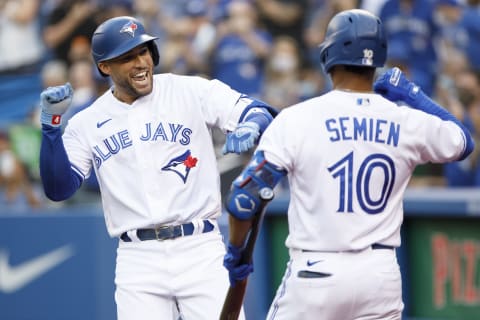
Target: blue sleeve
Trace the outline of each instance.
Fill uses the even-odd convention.
[[[464,151],[458,160],[462,160],[466,158],[474,149],[475,145],[473,138],[470,132],[455,116],[445,109],[436,103],[430,98],[421,90],[418,90],[413,93],[411,92],[405,102],[409,104],[413,107],[435,116],[445,121],[451,121],[461,128],[464,134],[466,140],[465,145]]]
[[[81,186],[83,178],[72,169],[62,141],[62,133],[60,128],[56,128],[46,125],[42,125],[42,137],[40,153],[40,174],[44,190],[47,197],[54,201],[60,201],[65,200],[72,196]]]
[[[273,119],[278,114],[278,110],[277,110],[264,102],[254,99],[245,109],[240,117],[239,122],[243,122],[250,121],[254,122],[258,124],[260,128],[260,134],[262,134]],[[248,112],[255,108],[254,112]]]

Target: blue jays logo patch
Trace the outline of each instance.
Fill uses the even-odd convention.
[[[192,168],[196,166],[198,159],[191,156],[191,151],[187,150],[185,153],[169,161],[167,165],[162,168],[163,171],[172,171],[176,173],[183,181],[185,184],[188,177],[189,173]]]
[[[138,28],[137,24],[136,24],[132,21],[131,21],[127,23],[121,28],[120,33],[127,33],[131,36],[134,37],[134,34],[137,28]]]

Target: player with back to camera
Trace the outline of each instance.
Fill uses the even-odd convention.
[[[337,320],[364,319],[400,319],[403,308],[401,278],[395,250],[401,243],[400,232],[403,216],[402,198],[415,166],[427,162],[440,163],[464,159],[472,152],[474,145],[471,135],[455,117],[428,97],[397,68],[390,69],[374,81],[376,69],[384,66],[387,46],[381,20],[367,11],[355,9],[341,12],[334,16],[328,24],[324,41],[320,47],[320,56],[323,66],[332,79],[334,89],[322,95],[285,109],[276,117],[264,133],[250,163],[233,183],[226,203],[230,221],[230,235],[227,254],[223,260],[234,281],[247,277],[253,266],[239,263],[243,243],[260,200],[256,192],[264,187],[274,187],[281,177],[287,175],[290,188],[290,201],[288,209],[289,232],[286,242],[290,257],[282,282],[270,307],[267,319]],[[401,107],[392,101],[404,101]]]
[[[73,116],[68,122],[63,135],[60,130],[61,118],[71,102],[73,91],[69,84],[45,89],[41,94],[42,141],[40,159],[41,176],[46,195],[52,200],[60,201],[71,197],[90,174],[97,174],[107,229],[110,236],[119,238],[115,274],[117,314],[119,320],[144,319],[173,319],[177,312],[184,320],[217,319],[229,284],[228,273],[222,264],[225,248],[217,222],[222,210],[220,198],[220,181],[210,129],[217,127],[227,133],[223,153],[240,153],[251,149],[277,112],[269,106],[236,91],[220,81],[167,73],[154,75],[153,68],[160,60],[154,37],[146,34],[143,25],[133,17],[116,17],[103,22],[92,35],[92,56],[101,74],[111,78],[113,85],[90,106]]]

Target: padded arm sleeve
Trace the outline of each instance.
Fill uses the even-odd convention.
[[[266,187],[274,188],[281,178],[287,175],[287,171],[278,168],[266,160],[262,151],[258,151],[254,155],[251,161],[243,171],[240,176],[236,178],[232,185],[226,201],[226,208],[229,213],[240,220],[249,220],[258,213],[258,209],[260,205],[259,190]]]
[[[82,177],[72,169],[66,152],[63,143],[61,129],[52,127],[47,125],[42,125],[42,139],[40,153],[40,173],[43,186],[46,196],[53,201],[61,201],[69,198],[79,189],[83,181]]]

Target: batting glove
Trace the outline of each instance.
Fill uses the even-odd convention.
[[[375,92],[382,95],[382,96],[391,101],[403,101],[407,102],[411,101],[416,98],[419,92],[420,92],[420,88],[415,84],[407,79],[402,71],[397,67],[390,69],[378,78],[375,82],[373,86]]]
[[[237,282],[247,278],[249,274],[253,272],[253,263],[239,265],[241,257],[242,249],[239,247],[235,246],[228,242],[227,252],[224,258],[224,262],[223,264],[229,273],[229,279],[231,287],[235,287],[236,283]]]
[[[222,154],[230,153],[234,153],[239,154],[243,152],[247,151],[252,148],[255,144],[260,134],[260,128],[258,124],[252,121],[248,121],[239,124],[234,131],[227,134],[225,143],[222,150]]]
[[[61,118],[71,103],[73,96],[73,89],[69,82],[64,85],[52,87],[49,87],[41,92],[40,96],[41,116],[40,123],[55,127],[59,127],[61,124]]]

